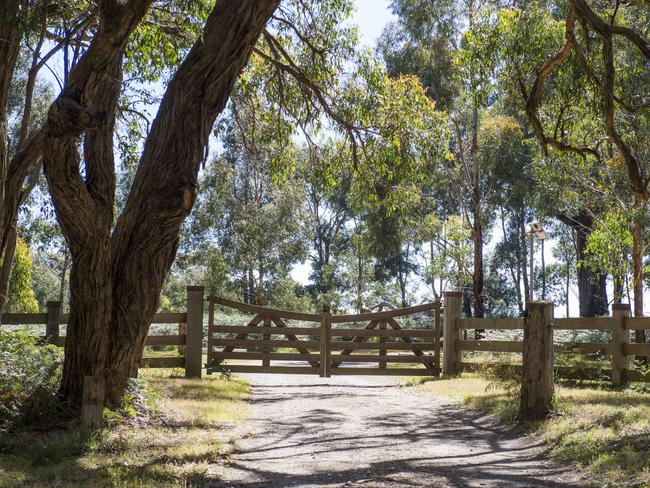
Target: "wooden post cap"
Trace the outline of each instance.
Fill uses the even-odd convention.
[[[613,304],[612,306],[612,310],[625,310],[629,311],[631,309],[630,304],[622,303],[618,303],[620,304]]]
[[[444,297],[461,297],[463,296],[463,292],[461,291],[445,291],[444,293]]]
[[[189,285],[191,286],[187,286],[187,291],[203,291],[205,290],[205,286],[201,285]]]

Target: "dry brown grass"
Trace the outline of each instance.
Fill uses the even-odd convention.
[[[247,414],[248,385],[242,381],[211,377],[198,380],[187,380],[173,377],[173,371],[144,372],[151,389],[161,395],[158,412],[146,423],[138,419],[114,419],[111,426],[83,443],[77,430],[61,430],[47,433],[23,432],[0,439],[0,487],[169,487],[198,485],[217,476],[218,467],[223,464],[232,448],[230,442],[227,425],[242,420]]]
[[[603,486],[620,487],[628,486],[641,487],[650,487],[650,393],[630,389],[616,390],[603,387],[599,389],[594,384],[590,387],[556,387],[555,414],[546,421],[532,424],[520,424],[517,419],[519,403],[516,392],[509,391],[500,384],[475,375],[465,374],[461,377],[447,380],[410,382],[424,391],[433,394],[458,398],[470,407],[492,414],[505,424],[523,429],[527,432],[541,437],[550,448],[551,455],[560,461],[574,463],[589,471]]]

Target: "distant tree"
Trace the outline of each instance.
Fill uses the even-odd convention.
[[[590,6],[584,0],[571,0],[559,3],[557,9],[549,9],[545,3],[531,2],[521,8],[505,9],[492,19],[494,28],[481,37],[486,50],[496,52],[500,58],[501,78],[510,81],[525,105],[527,115],[545,154],[550,154],[549,150],[572,155],[576,159],[590,162],[606,171],[606,166],[623,167],[627,174],[628,194],[633,200],[633,260],[634,314],[643,314],[643,259],[646,249],[644,231],[647,221],[648,185],[650,181],[647,164],[648,141],[648,104],[640,101],[648,97],[648,77],[650,9],[643,3],[596,3]],[[638,333],[637,340],[642,340],[643,333]]]
[[[38,302],[32,287],[32,274],[33,262],[29,246],[24,240],[18,238],[16,244],[16,250],[14,260],[13,271],[11,277],[9,289],[9,299],[7,303],[7,310],[10,312],[38,312],[39,308]]]

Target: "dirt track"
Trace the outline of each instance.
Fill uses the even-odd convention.
[[[416,486],[439,487],[584,487],[589,485],[570,470],[547,461],[540,446],[532,439],[505,432],[488,417],[465,410],[452,400],[432,396],[396,386],[393,378],[355,377],[337,377],[325,379],[299,375],[245,375],[253,385],[251,421],[240,429],[237,450],[227,470],[220,474],[225,487],[403,487]]]

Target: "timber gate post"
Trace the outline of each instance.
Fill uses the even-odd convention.
[[[462,301],[463,293],[460,291],[448,291],[444,293],[444,317],[443,358],[443,373],[446,377],[455,375],[460,372],[460,358],[457,350],[456,341],[460,339],[459,330],[457,327],[457,319],[461,318],[462,308]]]
[[[203,330],[204,294],[204,286],[187,286],[187,331],[185,351],[185,378],[201,378],[202,360]]]
[[[626,345],[629,341],[629,333],[625,328],[625,318],[629,316],[630,308],[630,304],[612,304],[613,329],[612,338],[612,375],[611,379],[614,386],[622,386],[626,383],[625,375],[625,371],[629,369],[630,363],[629,357],[625,353],[625,349]]]
[[[59,333],[61,309],[61,302],[57,301],[48,301],[47,304],[46,327],[46,332],[45,334],[47,342],[51,344],[56,344],[57,340],[59,337]]]
[[[102,376],[85,376],[83,384],[82,399],[81,426],[83,435],[88,435],[102,427],[103,419],[103,414],[105,395],[105,378]]]
[[[320,338],[320,354],[319,377],[331,377],[331,314],[329,305],[324,305],[321,315]]]
[[[553,303],[546,301],[527,302],[526,309],[526,318],[524,322],[523,358],[520,412],[523,420],[540,420],[544,418],[550,413],[552,406],[554,389],[553,378]]]
[[[441,339],[441,304],[440,300],[436,300],[434,304],[434,317],[433,330],[434,336],[433,340],[434,344],[434,363],[433,367],[435,376],[440,376],[441,366],[440,345]]]

